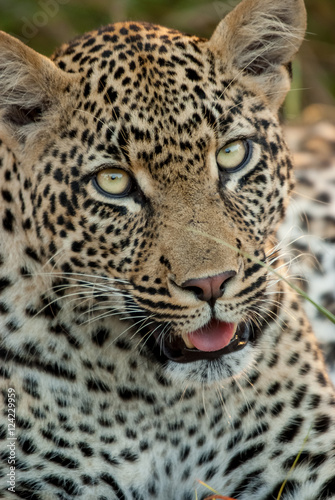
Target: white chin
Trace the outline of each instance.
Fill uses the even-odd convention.
[[[168,361],[165,366],[166,375],[174,381],[181,384],[186,382],[201,386],[219,382],[235,377],[241,376],[253,367],[256,355],[255,348],[249,343],[243,350],[222,356],[218,359],[212,360],[201,360],[188,363],[177,363],[173,361]]]

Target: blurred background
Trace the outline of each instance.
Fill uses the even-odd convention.
[[[240,0],[209,1],[205,0],[28,0],[0,0],[0,28],[17,37],[36,50],[50,56],[57,46],[77,35],[105,24],[123,20],[142,20],[168,26],[189,33],[209,38],[218,21],[237,4]],[[318,113],[335,123],[335,0],[306,0],[308,15],[308,30],[307,39],[294,66],[294,74],[293,91],[289,94],[284,110],[286,120],[304,119],[309,120],[317,118]]]

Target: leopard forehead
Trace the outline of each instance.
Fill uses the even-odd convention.
[[[174,199],[186,191],[186,185],[196,185],[188,197],[199,197],[201,186],[218,183],[218,171],[214,156],[218,149],[236,138],[252,136],[263,152],[267,171],[272,173],[278,160],[289,162],[286,149],[278,130],[278,119],[268,108],[265,95],[249,79],[221,60],[208,45],[207,41],[158,26],[136,23],[119,23],[88,34],[61,48],[52,59],[63,70],[77,76],[72,86],[67,89],[71,97],[56,132],[61,139],[53,148],[54,135],[44,149],[45,153],[39,160],[41,166],[64,172],[64,178],[70,171],[64,158],[70,156],[80,162],[80,175],[89,175],[102,164],[111,162],[125,167],[137,176],[144,189],[150,194],[160,191],[168,186],[170,193],[176,188]],[[60,156],[61,164],[55,156],[54,149]],[[73,154],[74,142],[79,150]]]
[[[105,147],[100,143],[96,149],[108,160],[111,154],[116,161],[131,164],[131,168],[148,169],[151,177],[168,183],[173,176],[186,176],[189,171],[200,173],[199,163],[204,163],[204,151],[221,146],[231,138],[252,135],[261,126],[268,137],[275,134],[266,130],[273,125],[278,139],[278,127],[276,119],[267,109],[265,96],[245,77],[220,60],[208,46],[207,41],[158,26],[141,23],[119,23],[88,34],[61,48],[54,56],[54,61],[62,70],[81,75],[79,85],[75,87],[75,95],[72,103],[73,115],[77,120],[82,139],[86,142],[98,141],[108,143]],[[275,147],[272,152],[276,152],[281,148]]]

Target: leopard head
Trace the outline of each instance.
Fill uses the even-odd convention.
[[[91,314],[106,300],[105,322],[129,319],[134,326],[123,333],[155,363],[163,364],[167,373],[181,380],[208,382],[237,375],[253,363],[259,351],[265,326],[275,314],[275,304],[267,293],[272,282],[266,264],[276,228],[283,216],[289,192],[292,188],[290,157],[283,139],[277,115],[290,84],[290,62],[300,46],[305,30],[305,11],[302,0],[244,0],[222,20],[208,41],[158,26],[142,23],[118,23],[87,34],[61,47],[50,60],[36,53],[8,35],[2,34],[0,40],[0,85],[1,133],[16,159],[16,175],[12,185],[14,194],[11,208],[14,221],[13,230],[21,234],[19,246],[33,248],[37,261],[60,281],[76,280],[78,287],[91,287]],[[96,293],[94,288],[103,284],[103,292]]]

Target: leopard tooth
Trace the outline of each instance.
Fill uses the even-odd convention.
[[[190,340],[187,333],[184,333],[183,332],[182,337],[187,348],[192,349],[196,347],[194,345]]]
[[[232,335],[231,339],[229,343],[230,343],[237,339],[236,332],[237,332],[238,324],[239,323],[235,323],[234,329]]]

